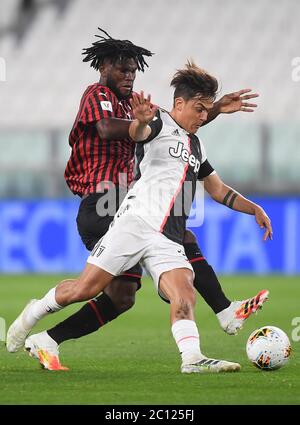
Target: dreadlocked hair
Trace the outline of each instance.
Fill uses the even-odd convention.
[[[218,82],[216,78],[212,76],[206,71],[197,66],[192,60],[185,65],[185,69],[177,70],[170,84],[172,86],[175,88],[174,99],[181,97],[187,100],[192,98],[199,97],[206,99],[210,99],[215,100],[218,92]]]
[[[105,59],[109,59],[114,64],[118,61],[123,61],[124,59],[133,58],[136,62],[138,70],[144,72],[144,67],[149,65],[145,62],[144,56],[151,56],[154,54],[147,49],[134,45],[130,40],[120,40],[114,39],[104,30],[98,27],[98,30],[106,35],[94,35],[101,40],[99,40],[93,43],[91,47],[83,49],[83,55],[85,55],[83,62],[91,62],[90,66],[99,71],[100,66],[104,63]]]

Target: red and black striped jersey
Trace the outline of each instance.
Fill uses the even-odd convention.
[[[130,139],[116,140],[107,140],[99,137],[95,123],[101,119],[110,118],[132,119],[131,108],[128,100],[119,101],[115,94],[107,87],[99,83],[95,83],[87,88],[82,96],[78,112],[72,129],[69,136],[69,144],[72,148],[71,155],[66,167],[65,174],[65,179],[71,191],[75,194],[83,195],[97,192],[97,188],[104,182],[113,182],[115,185],[126,186],[131,183],[133,175],[135,145]]]

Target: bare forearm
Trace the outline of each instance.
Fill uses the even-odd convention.
[[[123,119],[113,118],[107,118],[102,120],[101,120],[96,123],[96,127],[99,135],[101,139],[112,140],[121,140],[129,137],[129,127],[132,121]]]
[[[273,238],[273,231],[270,219],[262,207],[252,202],[235,191],[227,186],[228,191],[223,199],[222,203],[232,209],[255,216],[255,220],[261,229],[266,229],[263,237],[264,242],[268,237],[271,241]]]
[[[223,202],[223,204],[237,211],[253,215],[255,215],[255,211],[258,206],[254,203],[240,194],[232,190],[229,190],[228,194],[226,196],[227,198],[224,197]]]
[[[242,90],[224,95],[224,96],[214,103],[213,109],[209,111],[207,121],[206,120],[205,125],[215,119],[218,115],[222,113],[229,114],[234,113],[239,111],[248,112],[253,112],[257,106],[257,104],[248,102],[249,99],[255,98],[259,96],[257,93],[252,93],[252,89],[242,89]]]
[[[136,142],[142,141],[146,139],[148,139],[147,138],[151,131],[150,127],[145,123],[141,123],[137,120],[135,120],[131,122],[129,129],[129,134],[132,140]]]
[[[231,209],[251,215],[255,215],[255,219],[260,228],[265,228],[265,232],[263,237],[263,241],[270,237],[271,241],[273,237],[273,232],[271,223],[270,219],[267,214],[262,207],[254,203],[237,192],[233,189],[222,182],[216,172],[204,178],[204,185],[205,189],[215,201],[221,203]]]
[[[217,202],[221,203],[231,209],[251,215],[255,215],[256,210],[259,206],[243,196],[237,192],[233,189],[226,185],[224,185],[219,195],[218,193],[217,200],[214,196],[214,198]]]

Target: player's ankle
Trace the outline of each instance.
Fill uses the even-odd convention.
[[[230,311],[233,304],[233,302],[231,302],[229,306],[226,308],[225,308],[218,313],[216,315],[220,323],[220,324],[226,319],[228,314]]]

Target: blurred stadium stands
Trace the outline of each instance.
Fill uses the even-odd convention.
[[[129,38],[157,53],[149,62],[151,69],[138,77],[136,87],[151,92],[155,101],[168,109],[171,105],[171,90],[168,86],[172,73],[190,57],[219,77],[222,83],[222,93],[250,86],[260,93],[259,108],[254,114],[240,114],[219,118],[215,123],[200,130],[212,162],[223,177],[243,191],[282,193],[287,191],[299,194],[300,162],[299,124],[300,118],[299,98],[300,85],[292,80],[291,58],[300,55],[299,40],[300,4],[298,0],[275,1],[269,0],[255,0],[250,3],[239,0],[190,0],[180,2],[153,0],[149,10],[148,3],[141,0],[92,0],[1,0],[0,56],[5,59],[7,68],[7,81],[0,83],[0,147],[0,197],[66,196],[68,192],[62,180],[62,174],[68,153],[67,134],[72,125],[82,92],[86,85],[97,80],[98,76],[88,65],[81,62],[81,50],[92,42],[99,25],[116,37]]]

